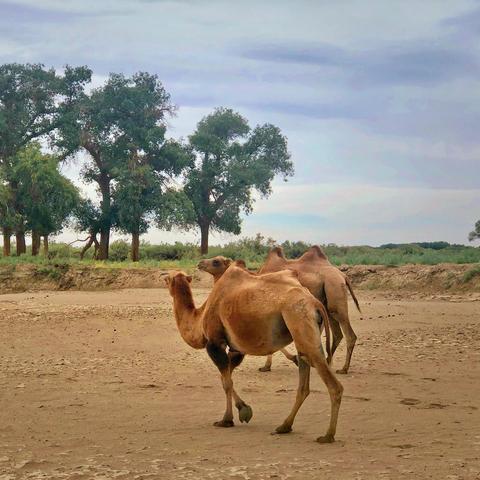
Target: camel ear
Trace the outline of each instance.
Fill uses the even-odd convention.
[[[192,282],[192,276],[188,275],[190,276],[186,276],[187,281],[190,283]]]

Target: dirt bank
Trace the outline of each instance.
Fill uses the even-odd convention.
[[[90,265],[77,265],[54,264],[50,265],[0,265],[0,294],[14,292],[50,290],[110,290],[126,288],[164,288],[161,276],[164,270],[153,268],[121,268],[97,267]],[[446,294],[451,295],[470,292],[480,294],[480,265],[439,264],[434,266],[410,265],[397,267],[379,266],[344,266],[340,267],[352,280],[356,289],[377,290],[427,295],[432,294],[437,295]],[[212,283],[210,275],[194,270],[194,286],[199,287],[210,287]]]

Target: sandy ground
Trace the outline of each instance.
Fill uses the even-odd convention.
[[[330,403],[318,375],[312,374],[312,393],[298,414],[293,433],[281,436],[269,435],[285,418],[294,400],[297,376],[295,367],[277,353],[271,374],[257,372],[264,358],[247,357],[233,379],[238,390],[255,411],[251,423],[221,430],[211,425],[223,415],[224,397],[216,370],[204,351],[192,351],[179,337],[171,311],[171,301],[165,289],[104,292],[44,292],[0,295],[0,479],[146,479],[150,478],[215,479],[378,479],[403,478],[480,479],[480,302],[466,299],[422,301],[358,291],[364,312],[362,321],[358,312],[352,312],[352,324],[359,337],[350,375],[340,377],[345,389],[335,444],[319,445],[313,439],[326,431]],[[208,289],[195,290],[198,303],[206,297]],[[343,365],[343,347],[335,357],[336,367]]]

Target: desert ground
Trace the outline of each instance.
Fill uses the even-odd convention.
[[[478,297],[443,295],[440,299],[357,290],[363,311],[361,315],[350,305],[352,324],[359,337],[349,375],[339,377],[345,388],[335,444],[318,445],[314,440],[326,431],[329,413],[328,395],[316,372],[312,373],[311,394],[300,411],[291,435],[270,435],[284,419],[294,401],[297,378],[296,367],[277,353],[271,373],[258,372],[265,358],[247,357],[234,376],[235,387],[255,411],[252,421],[227,430],[211,426],[224,414],[224,396],[217,371],[204,351],[194,351],[184,344],[177,330],[167,289],[157,288],[97,292],[75,291],[46,291],[0,295],[0,479],[244,479],[390,479],[403,478],[480,479],[480,302]],[[201,287],[194,290],[197,303],[206,298],[209,289]],[[336,368],[344,363],[343,343],[334,360]]]

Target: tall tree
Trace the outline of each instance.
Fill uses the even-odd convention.
[[[99,259],[108,259],[110,233],[113,222],[112,192],[115,181],[128,166],[129,162],[135,162],[140,154],[151,159],[150,151],[155,153],[164,143],[165,125],[166,117],[175,111],[169,96],[156,75],[140,72],[129,78],[119,74],[111,74],[104,86],[94,90],[90,95],[84,97],[78,109],[77,115],[71,117],[72,121],[62,129],[61,136],[57,143],[66,155],[82,148],[88,152],[90,160],[85,166],[82,173],[84,179],[88,182],[96,182],[101,196],[100,208],[101,214]]]
[[[51,133],[63,123],[71,112],[83,89],[85,84],[90,81],[91,71],[85,67],[72,68],[67,66],[63,75],[57,74],[54,69],[47,69],[41,64],[12,64],[0,65],[0,166],[4,180],[9,185],[11,196],[11,207],[16,213],[16,221],[14,225],[8,225],[1,221],[4,237],[9,242],[10,234],[15,233],[17,246],[17,254],[25,253],[25,226],[21,211],[21,199],[17,194],[17,186],[12,176],[14,161],[18,152],[31,141],[45,136]]]
[[[189,210],[194,212],[193,218],[201,233],[201,254],[208,253],[209,233],[211,229],[238,234],[241,230],[241,212],[248,214],[252,211],[254,202],[253,195],[254,190],[264,197],[270,196],[272,190],[271,183],[276,175],[282,175],[284,179],[293,174],[293,167],[287,147],[287,140],[278,127],[270,124],[259,125],[252,130],[249,126],[247,120],[233,110],[225,108],[219,108],[200,121],[195,132],[189,138],[190,145],[196,156],[196,162],[187,170],[184,191],[191,203]],[[184,216],[184,228],[193,226],[191,213]]]
[[[40,248],[41,236],[45,238],[45,244],[48,245],[48,236],[61,231],[65,225],[68,218],[79,201],[78,189],[65,177],[59,172],[59,158],[50,154],[42,154],[39,143],[33,142],[22,149],[17,155],[12,177],[17,185],[17,194],[22,200],[22,213],[26,228],[32,232],[32,255],[38,255]]]

